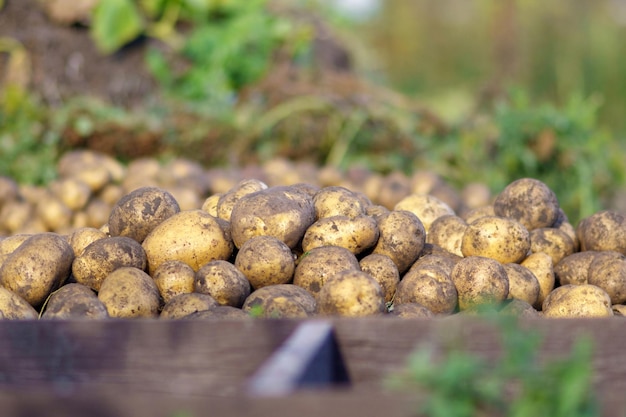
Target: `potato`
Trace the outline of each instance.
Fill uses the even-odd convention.
[[[427,253],[423,250],[418,259],[411,267],[411,269],[420,267],[433,265],[442,268],[446,274],[450,275],[452,270],[458,261],[459,262],[463,258],[451,254],[443,249],[439,249],[439,251],[430,251]]]
[[[433,317],[436,315],[427,308],[417,303],[408,303],[404,304],[394,305],[389,314],[396,317],[405,318],[428,318]]]
[[[4,176],[0,176],[0,208],[6,203],[18,199],[19,193],[19,186],[15,180],[11,178]]]
[[[147,257],[145,252],[141,245],[136,241],[128,237],[119,237],[108,237],[97,240],[87,246],[80,255],[73,260],[72,269],[72,273],[76,281],[81,284],[85,285],[98,292],[103,281],[111,272],[121,267],[133,267],[143,270],[146,268]]]
[[[530,231],[539,228],[550,227],[555,223],[559,216],[560,207],[556,196],[552,190],[545,184],[538,180],[530,178],[523,178],[515,181],[506,186],[496,198],[494,202],[494,211],[497,216],[509,218],[513,219],[521,223],[524,227]]]
[[[519,317],[524,317],[535,318],[540,316],[540,313],[530,304],[520,299],[514,298],[509,300],[505,303],[504,307],[499,310],[500,313],[514,316]]]
[[[97,240],[102,239],[108,237],[107,234],[100,230],[92,227],[82,227],[76,229],[70,234],[69,239],[70,246],[72,247],[75,256],[77,257],[81,255],[86,247]]]
[[[612,304],[623,304],[626,300],[626,257],[616,252],[607,251],[599,253],[590,264],[588,272],[588,284],[594,285],[606,291],[610,298]]]
[[[112,207],[112,206],[102,200],[98,198],[92,198],[84,210],[87,215],[87,226],[91,227],[98,228],[106,224],[108,228],[108,222]]]
[[[188,265],[181,261],[175,260],[171,260],[163,263],[155,270],[152,276],[163,300],[166,304],[174,297],[183,294],[192,293],[195,288],[195,271]]]
[[[356,255],[361,253],[375,245],[379,236],[379,229],[376,220],[369,216],[365,215],[359,215],[355,217],[351,217],[341,215],[325,217],[318,220],[310,226],[306,231],[302,241],[302,248],[304,252],[322,246],[339,246],[344,247]]]
[[[180,208],[178,203],[171,193],[163,189],[155,187],[143,187],[135,190],[121,198],[113,207],[108,218],[109,232],[111,236],[122,236],[129,237],[141,243],[155,227],[175,214],[180,213]]]
[[[436,314],[448,315],[454,312],[458,303],[458,292],[449,272],[443,267],[434,263],[427,264],[414,264],[404,276],[398,285],[394,301],[394,307],[404,304],[417,303],[423,306],[432,312]]]
[[[246,277],[254,289],[258,289],[269,285],[286,284],[292,281],[295,269],[295,261],[294,256],[288,246],[280,240],[272,236],[256,236],[246,241],[241,247],[236,256],[235,265]]]
[[[601,252],[593,251],[587,251],[583,252],[577,252],[565,257],[553,267],[556,279],[560,285],[566,285],[571,284],[575,285],[586,284],[588,283],[588,275],[589,267],[597,254]]]
[[[0,320],[5,319],[9,320],[30,319],[34,320],[38,319],[38,312],[24,299],[12,291],[0,286]]]
[[[338,216],[345,216],[352,218],[365,214],[364,205],[358,196],[353,192],[344,187],[336,186],[329,186],[321,189],[314,195],[313,199],[316,215],[316,219]]]
[[[317,305],[318,313],[325,315],[334,315],[352,317],[358,317],[376,315],[381,314],[385,312],[385,303],[383,293],[379,284],[368,274],[362,271],[350,270],[344,270],[328,278],[318,295],[317,300]]]
[[[543,316],[549,318],[569,318],[592,317],[608,317],[613,315],[610,298],[608,294],[603,290],[596,286],[588,284],[581,285],[567,285],[559,287],[553,290],[545,299],[542,306]]]
[[[206,212],[215,217],[218,217],[217,206],[218,202],[222,195],[223,194],[214,194],[206,198],[201,207],[201,211],[202,210]]]
[[[221,305],[227,305],[240,308],[251,292],[250,283],[242,272],[232,264],[223,260],[214,260],[202,266],[195,274],[194,288],[196,292],[210,295]]]
[[[555,223],[552,227],[560,230],[568,235],[574,244],[574,252],[578,252],[580,249],[580,243],[577,236],[576,231],[574,227],[569,221],[568,217],[562,209],[559,209],[559,215]]]
[[[487,206],[478,207],[462,213],[460,213],[460,217],[465,220],[466,223],[469,224],[478,219],[484,217],[491,216],[495,216],[495,211],[493,205],[485,205]]]
[[[12,200],[14,201],[9,201],[2,205],[0,209],[0,230],[3,230],[11,234],[25,233],[27,229],[27,225],[30,219],[34,218],[34,208],[29,202],[18,200]]]
[[[19,247],[23,243],[28,239],[34,235],[32,234],[18,234],[12,235],[7,237],[0,240],[0,260],[3,256],[5,257],[9,255]]]
[[[519,263],[525,258],[530,249],[530,236],[528,230],[520,223],[512,219],[494,216],[490,217],[489,216],[480,218],[469,224],[462,238],[461,247],[461,251],[464,257],[476,256],[487,257],[498,261],[501,263]]]
[[[61,286],[69,276],[74,256],[73,251],[66,239],[56,233],[42,233],[30,237],[8,256],[4,261],[0,269],[0,285],[14,292],[23,298],[34,307],[38,308],[52,292]]]
[[[538,228],[530,232],[530,240],[531,244],[530,249],[532,253],[543,252],[551,256],[554,265],[558,264],[563,258],[574,253],[575,249],[574,243],[567,233],[557,228]]]
[[[491,258],[476,256],[470,256],[463,259],[456,264],[452,271],[451,276],[458,293],[458,306],[461,311],[473,309],[485,304],[496,304],[501,302],[508,297],[509,289],[509,283],[506,271],[501,263]]]
[[[242,310],[256,317],[273,318],[305,318],[313,316],[316,311],[316,299],[306,290],[298,286],[290,284],[280,284],[276,285],[266,286],[251,293],[243,304]]]
[[[52,193],[71,211],[80,211],[85,207],[91,196],[91,190],[88,185],[76,178],[65,178],[52,182],[49,186]]]
[[[219,305],[215,299],[208,294],[194,293],[182,293],[170,298],[165,304],[160,314],[159,318],[164,319],[179,319],[187,316],[195,312],[208,310]]]
[[[60,199],[50,192],[46,192],[42,198],[38,200],[35,206],[35,213],[38,217],[45,225],[48,231],[57,231],[66,230],[70,227],[73,211],[60,200]]]
[[[231,221],[232,210],[237,201],[244,196],[255,192],[267,189],[267,185],[261,181],[254,179],[249,179],[238,182],[239,183],[225,193],[220,196],[216,206],[218,217],[227,221]]]
[[[356,270],[360,271],[360,266],[355,255],[345,248],[336,246],[326,246],[315,248],[303,254],[298,260],[294,275],[293,283],[309,291],[313,296],[317,296],[320,291],[329,277],[343,270]]]
[[[63,286],[52,294],[47,301],[42,316],[43,319],[100,319],[109,317],[106,307],[97,297],[94,291],[88,287],[77,283],[71,283]]]
[[[152,278],[140,269],[132,267],[122,267],[113,271],[103,280],[98,294],[98,298],[105,306],[110,317],[119,318],[131,318],[154,317],[158,316],[161,301],[158,289]]]
[[[362,271],[367,273],[373,277],[382,288],[386,304],[392,302],[396,292],[397,286],[400,281],[400,276],[397,267],[391,258],[386,255],[380,254],[371,254],[364,257],[359,261],[359,265]]]
[[[614,316],[619,316],[621,317],[626,316],[626,305],[621,304],[619,305],[612,305],[612,308]]]
[[[219,305],[221,306],[214,307],[208,310],[199,311],[188,315],[183,318],[186,319],[192,319],[190,320],[199,319],[250,319],[251,317],[249,314],[243,311],[239,308],[223,305]]]
[[[390,210],[380,205],[372,205],[367,207],[366,207],[365,211],[366,213],[365,214],[372,217],[378,222],[379,222],[381,218],[387,215],[390,211]]]
[[[432,223],[426,238],[426,242],[435,244],[452,253],[459,256],[463,256],[461,249],[462,239],[468,225],[463,219],[455,215],[445,215],[438,218]]]
[[[126,194],[123,188],[118,184],[107,184],[97,195],[99,199],[108,205],[112,207]]]
[[[626,255],[626,219],[624,215],[615,211],[607,210],[603,210],[592,215],[582,220],[579,224],[577,230],[577,234],[579,238],[581,251],[586,251],[590,250],[599,251],[615,251]]]
[[[455,213],[451,207],[439,199],[431,195],[425,194],[410,194],[395,205],[394,210],[406,210],[412,212],[419,218],[423,225],[426,233],[428,233],[431,225],[436,219],[444,215],[454,215]]]
[[[366,184],[368,191],[368,196],[373,199],[382,206],[390,210],[404,198],[411,194],[411,186],[410,179],[403,173],[399,171],[394,171],[382,178],[375,177]]]
[[[223,222],[201,210],[182,211],[170,217],[156,226],[143,242],[142,245],[146,253],[150,275],[164,262],[170,260],[179,260],[189,265],[196,271],[203,265],[214,260],[224,260],[229,259],[233,251],[233,244],[226,222]]]
[[[453,254],[437,245],[430,243],[425,243],[425,244],[417,260],[414,264],[420,262],[420,259],[433,255],[439,258],[445,258],[446,262],[452,265],[452,267],[460,260],[464,257]]]
[[[424,246],[426,238],[426,234],[424,226],[418,217],[413,212],[402,210],[392,210],[388,214],[384,215],[378,220],[378,224],[380,233],[378,241],[372,252],[389,256],[394,262],[398,268],[400,274],[404,273],[418,257]]]
[[[295,188],[285,187],[274,187],[243,196],[238,200],[233,209],[231,217],[232,235],[235,245],[238,249],[250,238],[261,235],[273,236],[284,242],[290,249],[294,249],[301,241],[307,229],[315,220],[315,211],[312,198],[307,194]]]
[[[508,299],[516,299],[524,301],[532,306],[537,303],[540,290],[539,282],[532,272],[527,268],[519,264],[513,263],[503,264],[506,271],[509,282],[509,290]]]
[[[521,265],[529,269],[536,277],[540,288],[537,302],[533,305],[536,309],[540,310],[546,296],[555,288],[555,275],[551,257],[545,253],[539,252],[530,255],[520,263]]]
[[[480,209],[478,208],[489,206],[492,198],[491,191],[488,186],[482,183],[474,182],[470,182],[464,186],[461,192],[461,199],[464,206],[469,210]],[[491,213],[492,216],[495,213]]]

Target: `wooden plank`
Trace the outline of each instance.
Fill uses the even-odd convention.
[[[292,393],[299,389],[316,387],[333,388],[339,388],[348,384],[349,380],[343,361],[342,355],[337,346],[332,324],[328,321],[313,320],[300,324],[293,333],[260,368],[250,381],[248,391],[251,395],[262,396],[284,396]]]

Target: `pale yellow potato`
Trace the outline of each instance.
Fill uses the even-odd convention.
[[[119,318],[149,318],[158,316],[161,301],[158,289],[152,278],[142,270],[132,267],[121,267],[110,273],[103,281],[98,294],[98,298],[105,306],[110,317]]]
[[[63,178],[50,183],[49,188],[54,195],[69,209],[72,211],[80,211],[85,207],[91,196],[91,190],[88,185],[76,178]]]
[[[200,311],[206,311],[219,305],[215,299],[208,294],[194,293],[182,293],[172,297],[166,302],[161,311],[159,318],[164,319],[179,319]]]
[[[617,252],[608,251],[599,252],[589,266],[588,275],[588,284],[594,285],[606,291],[610,298],[612,304],[622,304],[626,302],[626,257]]]
[[[34,217],[34,206],[25,201],[19,200],[12,200],[7,202],[0,207],[0,230],[6,231],[9,235],[18,234],[23,234],[25,231],[27,223]]]
[[[0,285],[0,320],[23,320],[27,319],[34,320],[38,320],[38,311],[25,300],[14,292],[7,289]]]
[[[113,207],[108,218],[109,232],[111,236],[122,236],[129,237],[140,243],[151,233],[154,228],[167,219],[180,212],[180,208],[177,201],[171,193],[163,189],[156,187],[142,187],[131,192],[122,197]]]
[[[99,228],[106,224],[108,227],[108,222],[111,211],[112,206],[102,200],[98,198],[92,198],[83,211],[87,214],[87,226],[90,227]]]
[[[615,251],[626,255],[626,218],[623,213],[610,210],[603,210],[581,220],[576,230],[580,243],[580,251],[586,251],[590,250],[599,251]]]
[[[355,193],[344,187],[338,186],[329,186],[321,189],[313,196],[313,201],[317,219],[338,216],[345,216],[352,218],[365,214],[364,205],[359,197]]]
[[[335,246],[324,246],[307,251],[298,259],[294,275],[293,283],[309,291],[313,296],[317,296],[328,278],[343,270],[360,270],[360,265],[355,255],[346,248]]]
[[[418,217],[412,211],[398,210],[393,210],[388,213],[383,215],[377,220],[380,234],[377,242],[372,252],[389,256],[394,262],[398,268],[400,274],[402,274],[413,264],[420,254],[425,245],[426,235],[424,226]]]
[[[580,243],[576,232],[576,228],[570,223],[568,218],[564,211],[560,208],[559,215],[555,223],[552,227],[556,228],[566,233],[570,238],[574,244],[574,252],[578,252],[580,249]]]
[[[215,217],[218,217],[217,205],[218,205],[219,200],[223,194],[214,194],[206,198],[201,207],[201,211],[202,210],[210,214]]]
[[[136,241],[128,237],[119,237],[108,237],[99,239],[88,245],[79,256],[76,256],[72,264],[72,273],[74,278],[77,282],[86,286],[96,291],[99,291],[103,281],[111,272],[121,267],[133,267],[143,270],[146,268],[147,257],[145,252],[141,245]]]
[[[536,179],[528,178],[523,178],[515,181],[506,186],[496,198],[494,202],[494,211],[497,216],[509,218],[513,219],[521,223],[524,227],[530,231],[539,228],[553,226],[557,220],[559,216],[560,207],[555,193],[544,183]]]
[[[530,236],[528,230],[520,223],[512,219],[494,216],[479,218],[468,225],[463,236],[461,246],[461,251],[464,257],[477,256],[490,258],[496,260],[501,263],[519,263],[525,258],[530,249]]]
[[[558,264],[554,265],[554,270],[555,276],[560,285],[566,285],[571,284],[575,285],[586,284],[588,283],[588,277],[589,267],[599,252],[595,251],[585,251],[583,252],[576,252],[563,258]]]
[[[429,243],[435,244],[452,253],[459,256],[464,256],[461,249],[463,237],[468,226],[468,224],[461,218],[455,215],[445,215],[438,218],[432,223],[429,231],[426,237],[426,242]]]
[[[49,231],[59,231],[66,230],[70,227],[73,213],[71,209],[60,200],[60,199],[50,192],[48,192],[39,200],[37,202],[35,206],[35,214],[39,217]]]
[[[195,292],[211,295],[220,305],[225,305],[240,308],[251,293],[251,287],[249,282],[243,273],[231,263],[223,260],[214,260],[204,265],[196,272],[194,286]]]
[[[76,283],[70,283],[63,286],[51,294],[47,301],[41,319],[102,319],[110,317],[105,306],[93,290],[86,286]]]
[[[531,253],[544,252],[551,256],[554,265],[557,265],[563,258],[572,254],[575,252],[575,244],[567,233],[560,229],[556,228],[539,228],[531,231],[530,233]]]
[[[401,200],[411,194],[411,185],[410,180],[402,171],[393,171],[383,178],[380,179],[379,184],[370,184],[367,186],[371,188],[374,186],[378,186],[378,192],[372,195],[368,194],[369,197],[378,204],[383,206],[390,210],[394,208]]]
[[[316,300],[308,291],[301,287],[291,284],[279,284],[264,287],[254,291],[247,298],[243,305],[242,310],[256,317],[273,318],[305,318],[314,316],[316,311]]]
[[[532,306],[537,303],[540,290],[539,282],[532,272],[527,268],[519,264],[513,263],[508,263],[503,265],[506,271],[509,282],[509,293],[507,298],[512,299],[516,299],[524,301]]]
[[[615,305],[616,304],[612,305],[612,309],[614,314],[614,316],[619,316],[621,317],[626,316],[626,305],[623,304]]]
[[[195,288],[195,271],[190,266],[179,260],[171,260],[163,263],[155,270],[152,276],[162,298],[164,303],[168,303],[173,297],[183,294],[192,293]]]
[[[14,292],[36,308],[40,307],[49,295],[63,284],[70,275],[74,253],[66,238],[54,233],[42,233],[31,236],[9,255],[2,263],[0,270],[0,285]]]
[[[272,236],[255,236],[244,243],[237,253],[234,264],[246,277],[254,290],[267,286],[281,284],[286,284],[292,281],[295,269],[295,260],[294,255],[289,247],[280,240]]]
[[[460,310],[471,310],[486,304],[498,304],[505,300],[508,296],[509,290],[509,283],[506,271],[501,263],[491,258],[476,256],[470,256],[459,261],[452,270],[451,277],[457,290],[458,296],[458,305]]]
[[[269,188],[266,184],[259,180],[253,179],[249,179],[241,181],[225,193],[220,196],[216,206],[218,217],[227,221],[231,221],[231,217],[234,206],[239,199],[246,195],[254,193]]]
[[[333,315],[349,317],[360,317],[384,314],[385,310],[385,304],[383,292],[379,284],[368,274],[362,271],[350,270],[346,270],[335,274],[328,279],[320,291],[317,298],[317,310],[320,315]]]
[[[360,215],[353,217],[341,215],[321,218],[307,228],[302,241],[302,248],[304,252],[322,246],[339,246],[344,247],[357,255],[372,247],[377,243],[379,235],[379,228],[375,219],[367,215]]]
[[[542,307],[543,317],[550,318],[572,318],[595,317],[609,317],[614,316],[609,295],[603,290],[596,286],[588,284],[580,285],[567,285],[556,288],[545,298]]]
[[[453,255],[442,249],[432,245],[433,244],[427,244],[417,260],[411,267],[411,269],[434,265],[443,269],[449,276],[457,262],[464,258]]]
[[[106,185],[97,195],[99,199],[103,201],[111,207],[117,203],[125,194],[124,189],[119,184],[115,184],[111,183]]]
[[[362,271],[369,274],[378,282],[382,289],[385,298],[385,302],[389,303],[393,301],[400,278],[399,272],[397,267],[391,258],[386,255],[373,253],[364,257],[359,261],[359,265]]]
[[[33,236],[33,234],[18,234],[14,235],[8,236],[0,240],[0,257],[5,256],[10,254],[14,251],[29,238]]]
[[[203,265],[211,261],[229,259],[233,251],[233,244],[229,231],[225,226],[228,222],[223,222],[201,210],[182,211],[168,218],[155,227],[142,243],[147,257],[149,274],[152,274],[164,262],[170,260],[179,260],[189,265],[196,271]]]
[[[491,191],[487,185],[483,183],[471,182],[464,186],[461,192],[461,199],[463,204],[467,210],[471,210],[489,206],[492,199]]]
[[[491,204],[476,208],[460,213],[459,216],[466,221],[467,225],[478,219],[484,217],[491,216],[495,216],[494,206]]]
[[[69,242],[74,252],[75,256],[80,256],[83,252],[86,247],[97,240],[102,239],[108,237],[102,230],[90,227],[82,227],[74,230],[69,236]]]
[[[404,275],[397,288],[394,300],[394,307],[404,304],[418,303],[434,313],[445,315],[451,314],[455,311],[458,304],[458,292],[449,272],[445,268],[445,266],[438,265],[433,262],[429,264],[414,264]]]
[[[427,308],[417,303],[407,303],[405,304],[393,305],[392,309],[389,312],[391,316],[402,318],[427,318],[434,317],[436,314],[431,311]]]
[[[455,213],[452,208],[441,200],[431,195],[425,194],[417,194],[413,193],[404,198],[395,205],[394,210],[406,210],[415,214],[421,221],[428,234],[431,224],[438,218],[445,215],[454,215]]]
[[[537,301],[533,306],[537,309],[540,310],[543,303],[548,294],[555,288],[555,277],[552,259],[549,255],[541,252],[530,254],[521,263],[521,265],[529,269],[534,274],[538,281],[540,289]]]

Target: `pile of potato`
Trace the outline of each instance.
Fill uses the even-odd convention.
[[[583,220],[575,227],[569,222],[553,191],[538,179],[517,179],[494,197],[481,184],[469,184],[459,193],[429,172],[419,172],[410,177],[397,172],[384,176],[356,168],[345,175],[336,170],[280,160],[238,171],[208,170],[188,161],[176,160],[163,166],[153,159],[136,160],[125,166],[106,156],[86,151],[67,153],[59,163],[59,179],[46,187],[23,187],[7,178],[0,178],[0,317],[9,319],[122,318],[145,317],[178,318],[351,316],[432,317],[475,312],[488,305],[510,314],[551,317],[599,317],[622,315],[626,301],[626,221],[623,213],[603,210]]]

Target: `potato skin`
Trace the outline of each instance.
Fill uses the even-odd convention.
[[[597,251],[615,251],[626,255],[626,217],[621,213],[609,210],[603,210],[592,215],[582,220],[577,227],[576,232],[580,242],[580,251],[586,251],[590,250]]]
[[[178,203],[171,193],[163,189],[156,187],[141,187],[129,193],[121,198],[112,208],[110,214],[108,221],[109,227],[109,232],[111,236],[122,236],[129,237],[141,243],[156,226],[168,218],[180,212],[180,208]]]
[[[317,309],[319,314],[326,315],[336,315],[350,317],[358,317],[376,315],[381,314],[385,312],[385,305],[383,293],[379,284],[368,274],[362,271],[346,270],[338,273],[329,278],[321,289],[317,298]]]
[[[29,319],[34,320],[38,319],[38,312],[24,299],[12,291],[0,286],[0,320],[14,320]]]
[[[267,189],[267,185],[261,181],[254,179],[247,179],[241,181],[219,197],[216,206],[217,217],[230,222],[233,209],[237,201],[244,196],[255,192]]]
[[[75,283],[71,283],[63,286],[52,294],[45,305],[45,309],[42,315],[42,319],[70,319],[74,318],[83,319],[103,319],[109,317],[106,307],[97,297],[96,293],[90,288],[81,284]]]
[[[594,285],[606,291],[610,298],[612,304],[623,304],[626,300],[626,258],[617,252],[607,251],[599,253],[590,264],[588,272],[588,284]]]
[[[70,234],[69,238],[69,242],[73,250],[76,257],[80,256],[88,245],[94,242],[94,241],[108,237],[108,235],[99,229],[94,228],[90,227],[83,227],[76,229]]]
[[[243,304],[242,310],[250,314],[256,311],[257,317],[272,318],[305,318],[313,316],[316,311],[316,299],[306,290],[298,286],[291,284],[280,284],[263,287],[251,293]]]
[[[246,277],[254,289],[258,289],[269,285],[286,284],[292,281],[295,269],[295,261],[294,256],[288,246],[277,238],[270,236],[256,236],[246,241],[237,253],[234,264]]]
[[[545,299],[542,306],[543,316],[549,318],[568,318],[591,317],[608,317],[613,316],[610,299],[609,295],[603,290],[596,286],[587,284],[581,285],[567,285],[556,288]]]
[[[320,219],[307,228],[302,241],[302,247],[303,251],[307,251],[317,247],[326,246],[340,246],[346,248],[356,255],[360,254],[371,247],[376,244],[379,236],[379,230],[377,222],[371,217],[366,215],[359,215],[351,218],[347,216],[337,215],[338,216],[325,217]]]
[[[49,294],[61,286],[69,276],[74,258],[73,250],[65,238],[55,233],[43,233],[31,236],[6,258],[0,268],[0,285],[16,293],[34,307],[38,308],[45,301]]]
[[[197,210],[182,211],[172,216],[156,226],[143,242],[142,245],[146,253],[149,273],[152,274],[164,262],[168,260],[179,260],[189,265],[196,271],[203,265],[214,260],[226,260],[232,255],[233,245],[229,230],[224,226],[229,223],[221,221],[198,208]]]
[[[593,251],[586,251],[582,252],[577,252],[565,257],[553,267],[556,279],[560,285],[566,285],[571,284],[575,285],[586,284],[588,283],[588,276],[589,268],[595,257],[595,256],[601,252]]]
[[[574,242],[566,232],[556,228],[539,228],[531,231],[530,234],[530,248],[531,252],[544,252],[551,256],[554,265],[556,265],[565,257],[573,254],[575,250],[575,246]]]
[[[110,317],[119,318],[142,318],[157,317],[159,313],[160,303],[160,296],[156,285],[151,277],[143,271],[137,268],[131,267],[121,267],[110,273],[103,281],[98,294],[98,298],[105,306]]]
[[[529,231],[539,228],[546,227],[550,227],[555,223],[559,216],[560,207],[555,193],[544,183],[538,180],[530,178],[521,178],[507,185],[497,197],[494,202],[494,211],[497,216],[514,219],[520,223]]]
[[[394,300],[394,307],[406,304],[416,303],[423,306],[433,313],[444,315],[452,314],[456,310],[458,303],[458,292],[449,272],[444,267],[434,263],[428,264],[421,264],[415,263],[403,277],[398,286]]]
[[[461,218],[455,215],[444,215],[433,221],[426,238],[426,242],[435,244],[456,255],[463,256],[462,249],[461,251],[463,236],[468,226],[468,224]]]
[[[299,259],[295,270],[293,283],[309,291],[312,295],[316,297],[325,284],[328,278],[343,270],[356,270],[360,271],[360,265],[355,255],[345,248],[337,246],[326,246],[315,248],[303,254]]]
[[[72,265],[72,273],[76,281],[91,288],[96,291],[99,291],[103,281],[111,272],[121,267],[132,267],[144,270],[146,267],[147,258],[144,250],[138,242],[131,238],[117,236],[119,237],[109,237],[97,240],[86,247],[81,255],[75,258]]]
[[[424,226],[418,217],[410,211],[400,210],[393,210],[388,213],[382,215],[378,221],[380,234],[376,245],[372,252],[389,256],[394,262],[398,268],[400,274],[403,274],[416,260],[424,247],[426,239],[426,232]]]
[[[171,260],[163,263],[156,269],[152,276],[163,300],[166,304],[174,297],[179,295],[193,292],[195,285],[195,271],[188,265],[183,262],[176,260]]]
[[[402,318],[426,318],[435,317],[436,315],[426,307],[421,305],[417,303],[407,303],[405,304],[394,305],[390,312],[391,316]]]
[[[478,219],[468,225],[462,238],[461,247],[461,251],[464,257],[477,256],[486,257],[497,260],[501,263],[518,263],[524,259],[530,249],[530,236],[528,230],[520,223],[512,219],[495,216],[491,217],[487,216]]]
[[[364,205],[354,192],[344,187],[338,186],[328,186],[319,190],[313,197],[315,211],[317,220],[328,217],[343,216],[353,218],[365,214]]]
[[[509,284],[507,275],[503,266],[497,261],[491,258],[475,256],[470,256],[459,261],[452,270],[451,277],[454,283],[458,293],[458,304],[461,311],[475,308],[484,304],[500,303],[507,298],[509,291]]]
[[[520,263],[521,265],[529,269],[536,277],[540,288],[537,301],[533,306],[539,310],[548,294],[555,288],[555,275],[551,257],[543,252],[538,252],[530,255]]]
[[[231,263],[223,260],[214,260],[204,265],[196,272],[194,286],[195,292],[211,295],[220,305],[226,305],[240,308],[251,291],[250,283],[242,272]]]
[[[519,264],[513,263],[503,264],[506,271],[509,282],[509,293],[507,298],[521,300],[533,306],[538,300],[540,289],[539,282],[532,272],[527,268]]]
[[[387,256],[382,254],[371,254],[364,257],[359,261],[359,265],[362,271],[371,275],[379,284],[382,288],[386,303],[390,303],[394,298],[400,278],[399,272],[393,260]]]
[[[166,302],[159,316],[160,319],[180,319],[196,312],[208,310],[219,305],[215,299],[208,294],[192,293],[183,293],[173,297]]]
[[[407,196],[400,201],[394,206],[394,210],[406,210],[411,212],[419,218],[426,232],[428,232],[432,223],[438,218],[445,215],[454,215],[455,213],[453,209],[447,204],[438,198],[428,194],[421,194],[415,193]]]

